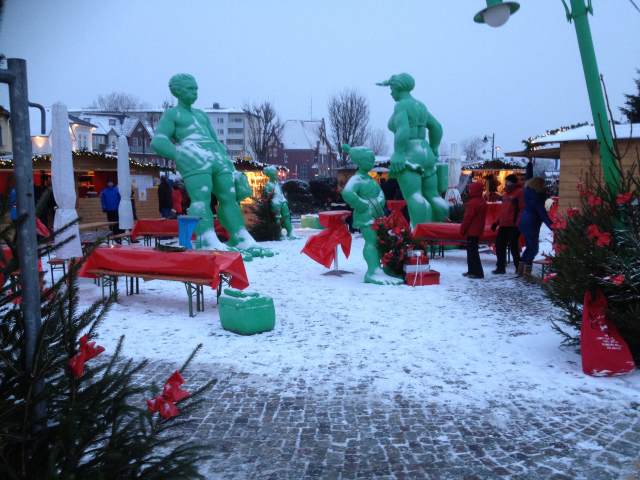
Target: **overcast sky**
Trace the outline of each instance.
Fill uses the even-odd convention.
[[[445,128],[444,143],[458,142],[475,135],[496,133],[496,144],[506,149],[520,149],[520,140],[558,126],[592,119],[574,29],[566,20],[560,0],[521,0],[521,10],[499,29],[473,23],[472,16],[486,4],[483,0],[226,0],[171,1],[161,0],[7,0],[0,26],[0,53],[27,59],[30,100],[48,105],[59,100],[72,107],[88,106],[98,95],[114,91],[125,91],[156,107],[170,96],[166,82],[173,73],[186,72],[194,74],[199,83],[198,107],[209,107],[215,101],[224,106],[239,106],[248,101],[272,100],[282,119],[304,119],[325,117],[328,97],[345,87],[356,87],[370,102],[372,127],[384,128],[394,105],[387,88],[376,87],[374,83],[406,70],[416,78],[415,97],[423,101]],[[623,104],[623,93],[634,92],[635,69],[640,67],[640,15],[627,0],[594,0],[595,16],[590,19],[601,72],[605,78],[613,107]],[[0,102],[8,104],[4,86]]]

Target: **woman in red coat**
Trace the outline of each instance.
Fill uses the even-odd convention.
[[[468,271],[462,274],[470,278],[480,279],[484,278],[484,274],[478,251],[479,238],[483,235],[487,208],[486,202],[483,198],[483,186],[481,182],[471,183],[468,187],[468,198],[465,204],[465,213],[460,228],[460,233],[466,238],[467,246],[467,259]]]

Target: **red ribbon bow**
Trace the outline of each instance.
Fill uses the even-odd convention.
[[[89,342],[88,339],[88,335],[85,335],[80,338],[80,346],[79,350],[69,361],[69,366],[75,378],[81,378],[84,374],[84,367],[86,362],[96,357],[106,349],[104,347],[97,345],[95,341]]]
[[[177,369],[169,378],[164,385],[162,394],[157,396],[152,399],[147,401],[148,410],[152,413],[159,412],[160,416],[165,419],[169,419],[178,415],[179,411],[175,404],[180,401],[190,396],[189,392],[181,388],[181,385],[185,383],[184,379]]]

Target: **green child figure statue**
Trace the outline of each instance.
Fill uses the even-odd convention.
[[[158,124],[151,146],[156,153],[164,157],[175,161],[177,170],[181,174],[191,200],[191,205],[188,210],[189,215],[201,217],[195,232],[201,240],[199,247],[205,249],[229,249],[216,236],[213,224],[213,215],[210,206],[212,192],[217,196],[219,219],[230,235],[229,246],[238,248],[256,256],[268,255],[268,251],[259,247],[245,227],[244,218],[237,199],[234,177],[236,172],[233,163],[227,154],[225,147],[218,139],[205,112],[191,107],[197,98],[197,84],[195,78],[188,74],[176,74],[169,80],[170,91],[178,100],[178,105],[165,111]]]
[[[377,245],[377,234],[372,228],[375,219],[384,215],[385,196],[377,182],[367,174],[375,165],[375,155],[370,149],[363,147],[352,147],[343,144],[342,149],[349,154],[353,163],[357,165],[358,170],[348,181],[342,191],[342,196],[346,203],[353,208],[353,227],[360,229],[365,241],[363,255],[367,264],[367,271],[364,278],[365,283],[398,285],[402,284],[404,280],[387,275],[380,266],[380,256]]]
[[[402,193],[408,208],[412,229],[418,224],[443,221],[448,217],[449,209],[447,202],[438,193],[447,187],[438,185],[437,165],[438,151],[443,133],[442,126],[428,110],[424,104],[410,96],[415,84],[413,77],[406,73],[391,76],[389,80],[377,84],[390,87],[392,97],[396,103],[393,114],[388,123],[389,130],[394,133],[394,152],[391,158],[390,171],[391,177],[397,178]],[[425,139],[428,130],[429,142]]]
[[[283,225],[286,230],[288,239],[293,239],[297,238],[293,234],[290,212],[287,200],[283,193],[278,180],[277,169],[275,166],[268,166],[263,169],[264,174],[268,177],[269,181],[264,188],[264,195],[268,198],[270,198],[271,210],[275,216],[277,225]]]

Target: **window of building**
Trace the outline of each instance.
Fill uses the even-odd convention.
[[[224,123],[224,118],[219,117],[218,119],[217,117],[217,123],[220,124]]]
[[[218,135],[224,135],[224,130],[222,129],[218,129],[217,131]]]
[[[228,145],[242,145],[244,144],[244,140],[242,139],[228,139],[227,142]]]
[[[244,133],[244,129],[242,128],[228,128],[228,133],[231,134],[242,134]]]
[[[235,123],[243,123],[243,119],[241,118],[233,118],[231,121]]]
[[[116,120],[114,119],[109,119],[109,125],[111,126],[115,126],[116,124]]]

